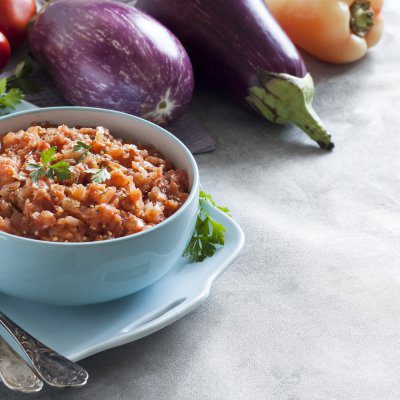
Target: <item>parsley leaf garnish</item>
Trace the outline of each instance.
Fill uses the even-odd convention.
[[[69,171],[70,166],[67,162],[63,161],[61,161],[49,166],[49,171],[51,171],[52,177],[51,179],[55,180],[54,179],[54,175],[60,181],[69,180],[72,176],[70,169]]]
[[[56,147],[51,147],[50,149],[42,151],[41,154],[41,159],[43,163],[44,164],[46,165],[47,164],[54,160],[57,149]]]
[[[210,195],[201,190],[199,203],[200,207],[195,226],[195,231],[183,255],[189,257],[191,262],[199,262],[203,261],[208,257],[212,257],[219,246],[223,246],[225,242],[225,234],[226,230],[224,226],[213,219],[204,207],[204,203],[208,203],[229,215],[229,208],[217,206],[211,195]]]
[[[85,173],[89,173],[92,174],[91,181],[95,183],[102,183],[106,181],[112,177],[106,167],[101,169],[91,169],[85,170]]]
[[[35,182],[42,178],[45,174],[46,173],[46,169],[42,166],[34,164],[29,164],[26,169],[33,172],[30,173],[30,177],[33,182]]]
[[[30,164],[25,168],[29,171],[33,171],[30,173],[30,177],[33,182],[37,181],[43,177],[53,180],[57,178],[59,182],[70,179],[72,176],[70,169],[70,165],[65,161],[60,161],[54,164],[49,164],[55,159],[55,155],[57,151],[57,147],[52,147],[48,149],[41,152],[42,165]]]
[[[32,92],[38,90],[38,86],[32,81],[30,79],[31,72],[33,71],[33,67],[26,55],[23,60],[18,64],[12,75],[6,78],[0,79],[0,115],[4,114],[7,109],[15,109],[16,105],[20,104],[24,96],[23,92]]]
[[[199,196],[201,200],[204,200],[208,202],[213,206],[223,212],[230,216],[230,211],[228,207],[222,207],[217,205],[210,194],[205,193],[207,192],[201,191],[200,192]]]
[[[14,109],[17,104],[21,103],[23,96],[22,91],[19,89],[14,88],[9,90],[8,92],[6,91],[7,87],[7,80],[8,79],[4,78],[0,80],[0,112],[5,109],[8,108]]]
[[[18,88],[26,93],[30,93],[38,91],[38,86],[36,82],[32,81],[30,77],[33,71],[33,66],[28,56],[26,54],[18,64],[13,73],[13,75],[8,78],[7,83],[7,88],[11,89],[12,88]]]
[[[74,152],[83,151],[81,155],[78,159],[77,161],[79,162],[82,161],[91,149],[91,146],[81,141],[77,141],[77,143],[73,148],[73,150]]]
[[[84,149],[86,150],[90,150],[91,148],[91,146],[81,141],[77,141],[77,143],[73,148],[74,151],[79,151]]]

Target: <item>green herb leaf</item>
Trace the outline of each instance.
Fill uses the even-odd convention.
[[[23,98],[23,95],[20,89],[11,89],[0,97],[0,104],[2,107],[15,109],[16,105],[20,104]]]
[[[224,245],[225,243],[224,239],[226,230],[224,226],[216,221],[209,217],[209,222],[211,226],[211,230],[212,232],[210,237],[209,235],[209,242],[213,244]]]
[[[6,90],[7,84],[7,80],[8,79],[4,78],[0,80],[0,96],[3,95],[3,94]]]
[[[217,206],[211,196],[203,191],[200,191],[200,207],[195,226],[195,231],[183,255],[189,257],[191,262],[202,262],[208,257],[213,257],[219,246],[223,246],[225,242],[225,236],[226,230],[224,226],[213,219],[205,208],[203,203],[208,203],[226,213],[229,215],[229,208]]]
[[[72,177],[72,173],[70,171],[70,166],[67,162],[63,161],[61,161],[54,164],[49,167],[49,171],[53,171],[51,172],[56,176],[59,181],[62,181],[70,179]]]
[[[80,151],[85,149],[86,150],[91,150],[91,146],[81,141],[77,141],[77,144],[73,147],[73,151]]]
[[[46,170],[44,167],[35,165],[34,167],[31,163],[30,167],[35,169],[30,173],[30,179],[34,182],[36,182],[42,178],[46,174]]]
[[[102,183],[106,181],[111,178],[111,176],[106,167],[101,169],[89,169],[84,172],[92,174],[92,176],[91,181],[95,183]]]
[[[13,73],[13,75],[8,78],[7,85],[8,89],[14,88],[18,88],[27,93],[34,92],[38,91],[39,88],[36,82],[32,81],[30,77],[33,71],[33,67],[28,56],[26,54],[18,64]]]
[[[36,164],[28,164],[26,167],[27,170],[29,171],[33,171],[37,169],[41,168],[41,166]]]
[[[60,161],[54,164],[50,165],[51,161],[55,160],[55,155],[57,150],[56,146],[41,152],[41,158],[43,165],[32,164],[28,164],[26,168],[28,171],[32,171],[30,175],[31,180],[35,182],[44,177],[45,177],[53,181],[56,177],[60,182],[71,178],[72,174],[70,170],[70,165],[65,161]]]
[[[86,156],[91,149],[91,146],[86,144],[86,143],[79,141],[77,141],[77,144],[73,147],[73,151],[77,152],[78,151],[84,150],[81,155],[77,160],[78,163],[82,161]]]
[[[54,180],[56,176],[54,171],[52,169],[48,168],[47,169],[44,175],[44,176],[50,180]]]
[[[26,60],[22,60],[24,61],[19,62],[17,66],[14,71],[14,75],[16,78],[20,78],[32,72],[32,68],[33,69],[31,64],[28,64]]]
[[[23,98],[23,95],[20,89],[12,89],[7,92],[6,93],[7,85],[7,80],[8,79],[4,78],[0,80],[0,109],[10,108],[15,109],[15,106],[21,102]]]
[[[45,150],[41,152],[41,158],[44,165],[48,164],[52,161],[54,160],[57,149],[56,147],[52,147],[49,149]]]
[[[230,216],[230,211],[228,207],[222,207],[217,205],[210,194],[205,193],[207,192],[201,191],[200,192],[199,196],[201,201],[202,200],[203,200],[209,203],[216,208]]]
[[[4,78],[0,80],[0,115],[4,114],[7,108],[15,109],[16,105],[20,104],[24,96],[24,92],[30,92],[37,91],[38,87],[35,83],[31,81],[29,77],[33,69],[33,68],[29,60],[26,55],[23,60],[19,63],[13,73],[8,79]]]

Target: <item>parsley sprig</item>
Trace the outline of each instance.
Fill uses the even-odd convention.
[[[89,169],[85,170],[85,174],[86,173],[92,174],[91,181],[95,183],[102,183],[106,181],[112,177],[107,169],[108,168],[102,168],[100,169]]]
[[[37,92],[39,88],[36,82],[31,79],[31,76],[33,72],[33,66],[28,55],[24,55],[20,60],[13,73],[7,80],[7,89],[17,88],[21,90],[26,93],[30,93]]]
[[[208,257],[213,257],[219,246],[223,246],[225,242],[225,236],[226,230],[224,226],[213,219],[204,207],[205,203],[208,203],[229,215],[231,214],[227,207],[221,207],[216,204],[211,195],[210,195],[203,191],[200,191],[200,199],[199,201],[200,207],[196,222],[194,234],[184,253],[192,262],[202,262]]]
[[[41,152],[41,157],[42,165],[36,164],[30,164],[27,166],[27,170],[31,171],[30,176],[31,180],[35,182],[39,180],[43,177],[45,177],[51,180],[58,179],[58,181],[62,181],[70,179],[72,176],[70,169],[70,165],[65,161],[60,161],[56,163],[52,164],[50,163],[55,160],[55,155],[57,151],[57,147],[52,147],[49,149]]]
[[[7,108],[15,109],[16,105],[17,105],[21,102],[23,98],[23,94],[21,90],[17,88],[13,88],[7,91],[7,80],[8,79],[4,78],[0,80],[0,113],[2,115]]]
[[[33,67],[28,57],[24,56],[13,72],[12,75],[6,78],[0,79],[0,115],[7,113],[7,109],[15,109],[18,104],[20,104],[24,97],[24,93],[34,92],[38,90],[38,87],[36,83],[30,79],[33,69]]]
[[[95,183],[99,183],[99,184],[104,182],[111,178],[111,176],[109,172],[105,166],[104,168],[94,169],[88,169],[83,172],[87,173],[92,174],[91,181]],[[74,152],[82,151],[81,155],[77,160],[78,163],[82,161],[91,150],[91,146],[81,141],[77,141],[77,143],[73,148]]]
[[[78,163],[82,161],[84,159],[91,149],[91,146],[81,141],[77,141],[77,144],[73,147],[73,151],[75,152],[82,151],[82,153],[80,157],[79,157],[77,161]]]

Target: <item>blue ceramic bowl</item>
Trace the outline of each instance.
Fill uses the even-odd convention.
[[[128,295],[140,290],[153,283],[165,275],[182,256],[183,252],[193,233],[198,208],[199,176],[197,165],[191,153],[176,137],[158,126],[140,118],[118,112],[100,109],[69,107],[58,107],[27,111],[0,118],[0,135],[25,128],[35,123],[65,124],[69,126],[105,126],[116,136],[136,142],[153,145],[178,167],[186,170],[189,176],[191,191],[188,199],[178,212],[161,223],[143,232],[125,237],[101,242],[77,243],[53,243],[24,238],[0,232],[0,291],[10,295],[41,302],[62,305],[73,305],[90,304],[108,301]]]

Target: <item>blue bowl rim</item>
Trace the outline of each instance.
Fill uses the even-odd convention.
[[[157,129],[177,145],[182,148],[190,162],[193,172],[193,184],[188,198],[178,211],[160,223],[143,231],[122,237],[100,241],[82,242],[58,242],[46,241],[19,236],[0,231],[0,236],[5,236],[14,239],[34,243],[37,245],[46,245],[66,247],[84,247],[108,245],[136,238],[150,233],[170,223],[180,215],[189,205],[193,201],[199,199],[195,198],[199,184],[199,172],[197,164],[192,154],[183,142],[176,137],[166,129],[154,123],[139,117],[118,111],[100,108],[90,107],[63,106],[59,107],[47,107],[13,113],[5,116],[0,117],[0,122],[6,120],[16,118],[22,115],[36,114],[45,111],[67,111],[71,110],[82,111],[93,111],[101,113],[111,114],[141,122]]]

